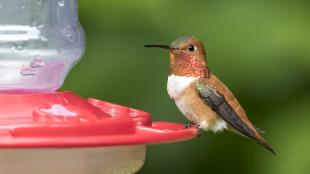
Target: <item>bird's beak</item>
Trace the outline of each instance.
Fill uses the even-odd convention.
[[[167,49],[171,50],[175,50],[177,48],[172,48],[168,45],[144,45],[144,47],[154,47]]]

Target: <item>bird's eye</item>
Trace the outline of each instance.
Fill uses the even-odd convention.
[[[196,50],[196,46],[192,45],[189,45],[188,48],[188,50],[192,52]]]

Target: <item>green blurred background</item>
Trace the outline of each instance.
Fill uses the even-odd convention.
[[[87,39],[87,49],[84,57],[76,67],[72,70],[62,90],[71,90],[85,97],[94,97],[148,111],[152,114],[154,120],[181,122],[185,122],[185,119],[168,96],[166,90],[166,85],[168,69],[168,54],[166,50],[144,48],[143,44],[154,43],[170,43],[175,39],[183,35],[194,35],[205,43],[210,69],[230,87],[246,110],[250,118],[256,126],[266,131],[265,136],[274,147],[278,155],[274,156],[253,142],[237,135],[227,132],[216,134],[209,132],[205,133],[199,138],[184,142],[149,146],[145,165],[139,173],[147,174],[170,173],[186,174],[191,173],[226,173],[283,174],[287,173],[310,174],[310,168],[310,4],[308,0],[283,1],[271,0],[252,1],[242,0],[198,0],[194,1],[172,0],[133,0],[129,1],[121,0],[116,1],[108,0],[79,0],[80,21],[85,30]]]

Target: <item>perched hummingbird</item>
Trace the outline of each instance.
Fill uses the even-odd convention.
[[[178,108],[190,122],[192,127],[193,126],[197,127],[198,129],[209,130],[216,132],[226,129],[234,132],[254,140],[275,155],[275,152],[265,139],[260,135],[258,131],[249,120],[244,110],[232,93],[209,69],[207,63],[206,56],[203,44],[196,38],[189,36],[183,36],[176,40],[171,45],[145,45],[145,47],[156,47],[170,50],[170,72],[168,77],[167,88],[168,94],[175,102]]]

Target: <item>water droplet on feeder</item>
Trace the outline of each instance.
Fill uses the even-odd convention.
[[[12,42],[11,45],[12,43],[11,49],[12,51],[16,51],[16,50],[20,51],[26,48],[27,44],[27,42],[15,43],[17,42]]]
[[[44,66],[45,66],[45,62],[41,59],[39,55],[36,55],[34,59],[30,62],[30,67],[33,68],[40,68]]]
[[[23,50],[25,48],[25,44],[23,43],[19,44],[17,44],[15,45],[17,50]]]
[[[58,2],[58,5],[62,7],[66,4],[65,3],[64,0],[62,0]]]
[[[72,42],[73,42],[77,39],[74,37],[76,37],[74,32],[71,27],[72,26],[67,26],[64,31],[63,33],[65,37],[67,40],[67,41]]]
[[[14,51],[15,51],[17,46],[15,42],[12,42],[11,50]]]
[[[46,0],[37,0],[37,5],[42,6],[43,6]]]
[[[48,39],[46,37],[42,36],[40,36],[40,39],[45,42],[48,42]]]
[[[37,26],[38,29],[42,29],[44,26],[45,25],[41,24]]]
[[[46,109],[39,109],[43,112],[47,113],[51,115],[58,116],[72,117],[76,117],[77,115],[77,113],[71,111],[65,107],[61,105],[57,104],[55,104],[50,107],[52,108]]]

